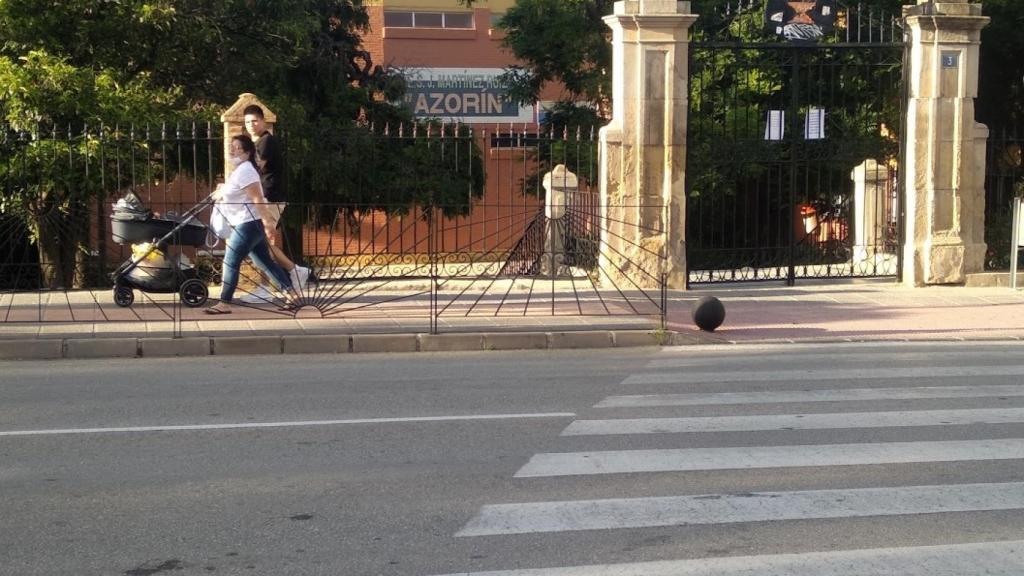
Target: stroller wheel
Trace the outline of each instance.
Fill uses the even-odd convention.
[[[194,278],[185,281],[181,286],[179,291],[182,303],[190,307],[199,307],[206,303],[208,296],[208,290],[206,285],[200,280]]]
[[[113,290],[113,298],[116,305],[120,307],[130,307],[134,300],[134,293],[132,289],[126,286],[115,286]]]

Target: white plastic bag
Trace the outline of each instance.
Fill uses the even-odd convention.
[[[210,220],[210,228],[218,238],[225,239],[225,240],[229,238],[233,229],[217,203],[213,207]]]

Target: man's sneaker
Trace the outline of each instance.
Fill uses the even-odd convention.
[[[310,269],[302,266],[296,265],[289,273],[291,277],[293,287],[296,291],[301,292],[305,290],[310,274]]]
[[[274,302],[275,298],[268,288],[264,286],[258,286],[253,292],[244,294],[238,298],[241,302],[249,304],[269,304]]]

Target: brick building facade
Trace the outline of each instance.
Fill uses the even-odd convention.
[[[418,118],[438,118],[444,121],[470,124],[484,154],[487,182],[484,197],[476,201],[471,216],[443,222],[434,247],[441,252],[493,253],[497,259],[517,242],[539,209],[543,191],[532,190],[524,194],[523,184],[531,169],[528,149],[509,144],[508,134],[536,133],[537,106],[522,107],[505,101],[502,89],[495,82],[497,76],[516,59],[501,45],[504,35],[495,25],[516,0],[480,0],[470,9],[453,0],[367,0],[371,28],[363,37],[363,45],[370,53],[374,64],[401,69],[409,82],[408,103]],[[346,246],[346,253],[364,255],[417,252],[426,247],[427,224],[394,219],[378,214],[339,234],[308,230],[304,242],[307,255],[336,255],[339,246]],[[549,90],[554,100],[558,91]]]

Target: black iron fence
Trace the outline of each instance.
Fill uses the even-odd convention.
[[[1024,197],[1024,157],[1021,152],[1024,147],[1024,128],[1018,127],[1014,128],[998,127],[991,130],[987,146],[985,188],[985,240],[988,248],[985,262],[986,270],[1006,270],[1010,269],[1012,207],[1014,197]]]
[[[818,30],[816,24],[793,22],[765,26],[770,2],[756,1],[724,2],[695,23],[690,53],[690,87],[687,162],[687,256],[690,284],[743,281],[876,276],[896,275],[899,268],[898,236],[900,195],[895,171],[899,164],[904,100],[902,22],[899,15],[843,1],[833,6],[835,20]],[[866,196],[854,180],[855,169],[871,184]],[[813,42],[800,35],[814,32]]]
[[[183,211],[211,190],[223,164],[222,138],[209,123],[171,126],[54,128],[38,127],[29,131],[0,128],[0,290],[58,290],[102,286],[107,280],[110,245],[109,203],[128,191],[135,191],[164,213],[172,214]]]
[[[289,148],[289,204],[282,222],[282,248],[296,262],[311,269],[311,279],[291,293],[258,290],[268,283],[255,268],[243,266],[236,303],[245,317],[309,317],[381,325],[396,319],[420,319],[431,332],[460,329],[459,319],[532,317],[540,314],[571,317],[646,316],[664,319],[664,285],[658,269],[651,278],[635,278],[624,254],[602,252],[601,235],[609,230],[598,192],[596,133],[592,130],[519,127],[476,129],[448,125],[367,127],[338,135],[327,150],[304,150],[302,140],[284,135]],[[153,127],[4,130],[0,140],[0,322],[175,321],[177,334],[185,322],[206,319],[201,308],[219,296],[224,243],[205,230],[211,212],[202,203],[223,178],[224,143],[221,126],[208,123]],[[578,176],[579,188],[564,196],[564,210],[549,218],[544,209],[543,175],[559,163]],[[143,213],[126,221],[116,204],[133,194]],[[179,231],[161,242],[161,232]]]

